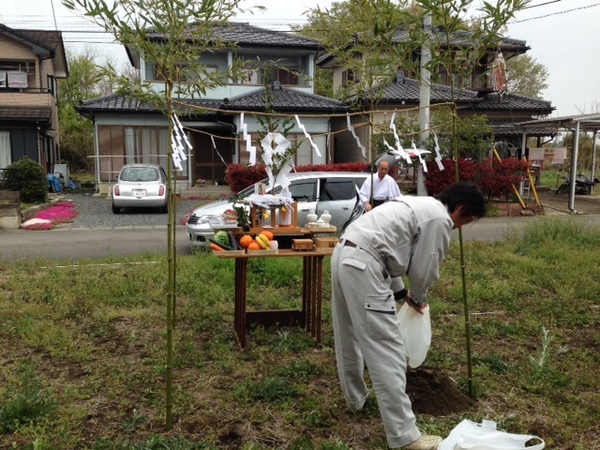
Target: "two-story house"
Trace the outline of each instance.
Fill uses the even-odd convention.
[[[179,118],[193,147],[183,165],[184,169],[177,177],[177,184],[193,186],[200,181],[223,183],[227,165],[231,163],[245,163],[249,161],[244,130],[252,137],[252,145],[258,146],[257,135],[263,128],[257,115],[265,112],[265,88],[270,90],[269,109],[292,119],[292,127],[286,135],[287,140],[300,145],[293,162],[298,165],[329,163],[328,138],[331,114],[347,112],[347,106],[338,101],[316,95],[313,82],[317,57],[321,47],[315,41],[297,35],[259,28],[245,23],[231,23],[211,29],[215,39],[228,44],[226,48],[208,52],[199,59],[208,70],[223,71],[240,61],[252,62],[239,79],[230,79],[224,86],[214,87],[198,98],[182,100],[183,106],[178,104]],[[156,162],[166,166],[170,142],[168,123],[165,116],[148,105],[126,96],[112,95],[84,102],[77,110],[94,121],[96,140],[95,154],[97,183],[101,192],[107,192],[122,166],[130,162]],[[154,66],[131,48],[127,48],[130,61],[140,72],[142,82],[153,83],[158,93],[164,88],[164,83]],[[165,39],[164,35],[154,35],[155,40]],[[313,144],[321,151],[316,153]]]
[[[49,173],[53,169],[53,164],[60,163],[58,114],[57,105],[57,80],[68,78],[68,70],[61,31],[55,31],[13,29],[0,24],[0,169],[4,169],[10,164],[26,157],[42,164]]]
[[[544,117],[556,109],[548,101],[525,97],[501,91],[503,83],[498,83],[495,70],[500,56],[504,61],[524,53],[530,49],[523,40],[505,38],[488,50],[476,63],[468,62],[457,73],[449,73],[446,67],[440,64],[431,75],[429,102],[433,105],[454,101],[458,117],[467,118],[475,115],[486,116],[493,130],[494,141],[504,141],[515,147],[521,147],[523,134],[517,127],[519,123]],[[419,79],[420,50],[412,53],[412,60],[398,66],[396,76],[385,80],[378,80],[373,86],[362,86],[363,92],[362,96],[354,95],[349,99],[361,109],[375,113],[353,119],[359,123],[382,123],[389,120],[392,112],[405,110],[404,117],[410,116],[418,123],[418,110],[422,93]],[[320,68],[333,70],[333,91],[337,93],[354,85],[365,84],[360,75],[339,63],[334,54],[326,54],[317,61]],[[434,28],[432,40],[438,51],[451,53],[453,59],[459,62],[472,45],[473,37],[467,32],[450,34],[448,41],[441,28]],[[339,133],[336,137],[336,145],[353,150],[337,154],[337,162],[353,161],[362,158],[360,151],[355,145],[355,137],[350,133]],[[399,26],[392,40],[394,44],[402,45],[410,38],[410,34]],[[369,142],[372,134],[372,128],[357,126],[355,132],[362,142]],[[550,136],[553,132],[542,127],[527,134],[530,137]],[[333,130],[342,130],[347,126],[345,120],[336,118],[332,126]],[[361,62],[366,60],[366,55],[355,54],[354,58]],[[450,87],[452,80],[453,92]]]

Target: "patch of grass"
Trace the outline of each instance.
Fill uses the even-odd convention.
[[[0,356],[4,363],[0,373],[0,396],[6,401],[25,390],[20,361],[30,361],[40,394],[23,397],[50,402],[52,409],[33,420],[16,421],[10,434],[0,435],[0,448],[84,450],[124,449],[341,449],[386,449],[383,428],[374,396],[359,414],[348,410],[340,390],[333,347],[328,263],[324,264],[322,342],[318,345],[300,326],[248,329],[246,349],[240,350],[233,331],[234,303],[234,263],[205,253],[177,259],[177,320],[172,334],[175,352],[173,371],[174,430],[165,430],[165,386],[167,258],[146,256],[129,259],[107,258],[103,265],[84,263],[64,268],[46,261],[32,261],[0,266]],[[443,416],[418,414],[418,425],[423,432],[445,435],[465,417],[475,420],[492,419],[509,432],[541,435],[550,449],[592,449],[597,442],[600,408],[599,349],[600,302],[596,291],[600,268],[597,263],[598,233],[568,218],[543,217],[534,219],[523,233],[512,233],[499,243],[465,242],[464,248],[474,363],[473,380],[478,400],[471,410]],[[456,243],[443,265],[441,280],[430,290],[433,339],[426,365],[444,372],[464,390],[467,382],[460,260]],[[249,264],[248,309],[296,309],[302,304],[301,259],[272,258]]]
[[[56,402],[52,395],[44,389],[41,381],[35,373],[33,364],[30,360],[26,360],[17,366],[17,376],[8,387],[3,396],[2,402],[0,405],[0,433],[6,434],[12,433],[21,426],[36,422],[53,413],[56,407]]]

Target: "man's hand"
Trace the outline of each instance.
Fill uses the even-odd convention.
[[[364,203],[365,209],[367,212],[371,210],[372,208],[371,204],[368,202],[366,202]]]
[[[423,310],[428,306],[426,302],[421,304],[419,304],[415,303],[409,294],[406,298],[406,302],[407,302],[409,306],[416,310],[418,313],[423,314]]]

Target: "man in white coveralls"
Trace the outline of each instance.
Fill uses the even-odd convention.
[[[404,196],[388,202],[363,215],[348,227],[334,251],[331,259],[332,309],[337,367],[342,391],[350,408],[357,411],[363,408],[369,394],[364,378],[364,368],[366,363],[382,418],[389,447],[416,450],[436,449],[442,437],[420,435],[410,400],[405,391],[407,363],[397,318],[396,300],[404,299],[419,312],[427,306],[427,290],[439,279],[439,269],[450,245],[451,231],[484,216],[485,212],[484,197],[475,184],[462,182],[454,184],[445,189],[437,198]],[[405,288],[403,276],[409,280],[410,292]]]

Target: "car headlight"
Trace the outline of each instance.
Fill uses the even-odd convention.
[[[220,223],[220,216],[214,215],[202,215],[198,216],[192,213],[188,219],[187,224],[195,225],[208,224],[216,224]]]

